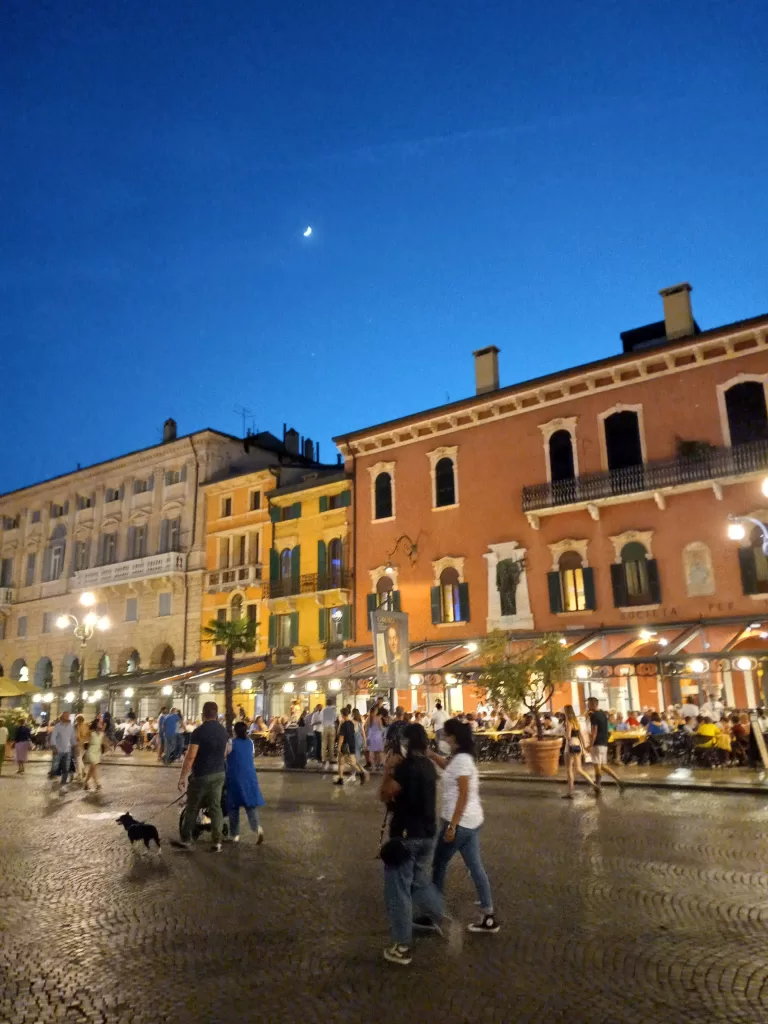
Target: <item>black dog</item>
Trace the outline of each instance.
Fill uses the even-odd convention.
[[[159,836],[156,827],[150,824],[139,822],[127,812],[116,820],[117,823],[122,825],[125,829],[133,850],[137,851],[137,845],[143,841],[145,847],[149,852],[151,840],[156,844],[158,856],[161,852],[161,846]]]

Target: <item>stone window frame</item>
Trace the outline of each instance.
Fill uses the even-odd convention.
[[[457,572],[460,584],[466,582],[464,575],[464,570],[465,556],[446,556],[439,559],[432,561],[433,579],[433,586],[440,586],[440,578],[443,571],[447,568],[454,568]]]
[[[582,568],[589,568],[587,552],[589,543],[588,539],[580,540],[570,538],[566,538],[558,542],[547,545],[550,551],[552,558],[552,572],[560,572],[559,560],[562,555],[570,551],[577,553],[581,557],[582,563]]]
[[[762,383],[766,405],[768,409],[768,373],[763,374],[742,372],[717,385],[717,399],[722,438],[725,446],[732,447],[730,425],[728,419],[725,395],[728,390],[735,385],[748,382]]]
[[[654,530],[640,531],[629,530],[617,535],[608,537],[614,546],[614,564],[622,564],[621,551],[628,543],[637,542],[642,543],[646,550],[646,556],[648,560],[653,560],[652,543],[652,539],[654,534]]]
[[[645,433],[643,403],[617,403],[613,406],[599,413],[597,418],[599,426],[599,439],[601,462],[604,471],[609,472],[606,437],[605,432],[605,420],[616,412],[636,412],[638,419],[638,425],[643,466],[648,462]]]
[[[386,462],[380,461],[368,468],[370,479],[371,523],[383,523],[392,522],[396,517],[396,478],[395,474],[396,462]],[[387,473],[390,475],[391,487],[392,509],[392,515],[388,517],[376,518],[376,507],[375,484],[376,479],[380,473]]]
[[[459,485],[458,446],[441,446],[426,453],[430,466],[432,511],[440,511],[458,508],[460,504]],[[436,465],[442,458],[450,458],[453,464],[454,488],[454,503],[440,506],[436,505]]]
[[[542,434],[547,482],[552,483],[549,442],[552,435],[561,429],[570,433],[571,439],[574,469],[574,479],[579,476],[578,454],[576,442],[576,428],[579,416],[559,417],[537,426]]]
[[[369,574],[371,581],[371,593],[377,593],[377,585],[380,579],[384,576],[389,576],[392,580],[392,590],[398,590],[398,569],[394,566],[387,572],[387,564],[377,566],[373,569],[369,570]]]

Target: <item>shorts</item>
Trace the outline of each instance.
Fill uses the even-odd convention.
[[[591,759],[593,764],[598,765],[606,765],[608,761],[608,746],[603,746],[593,745],[590,750]]]

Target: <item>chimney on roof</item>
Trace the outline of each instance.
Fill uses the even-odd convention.
[[[475,363],[476,394],[481,395],[499,389],[498,355],[500,350],[494,345],[473,352]]]
[[[313,443],[311,439],[307,438],[304,442],[303,447],[303,453],[305,458],[310,461],[313,461],[314,452],[314,448]]]
[[[299,441],[300,439],[298,431],[292,428],[284,429],[284,444],[286,449],[291,455],[299,455]]]
[[[176,421],[172,418],[168,418],[165,422],[163,428],[163,443],[174,441],[177,437],[177,426]]]
[[[693,317],[690,295],[692,289],[689,283],[682,283],[671,287],[663,289],[659,293],[663,300],[664,311],[665,333],[668,340],[690,336],[697,332]]]

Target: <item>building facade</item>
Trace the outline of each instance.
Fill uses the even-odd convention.
[[[355,483],[355,513],[358,523],[355,606],[358,643],[370,641],[369,614],[374,607],[400,608],[409,614],[411,641],[459,650],[496,628],[521,638],[554,631],[562,634],[581,670],[578,679],[618,706],[659,705],[686,692],[717,685],[738,707],[759,703],[761,660],[768,635],[768,572],[759,525],[751,526],[740,546],[727,538],[728,514],[768,522],[768,502],[759,485],[768,472],[768,315],[703,332],[693,320],[688,284],[663,290],[664,320],[623,334],[623,354],[516,386],[499,388],[497,348],[475,352],[476,393],[472,398],[336,438]],[[477,687],[467,685],[455,704],[473,705]]]

